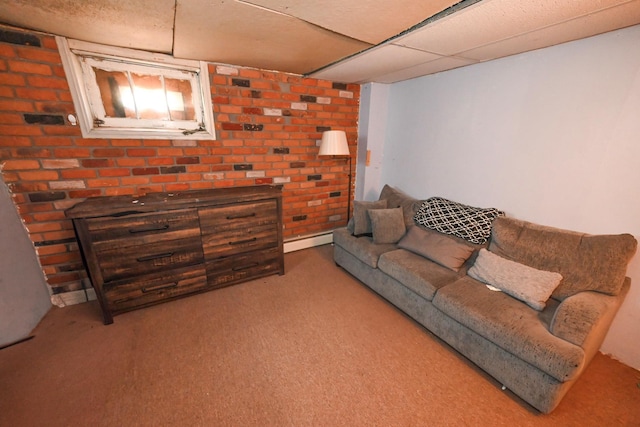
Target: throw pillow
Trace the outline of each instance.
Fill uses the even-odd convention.
[[[558,273],[540,270],[506,259],[492,253],[485,249],[481,249],[474,264],[468,271],[468,275],[477,280],[500,289],[504,292],[524,302],[531,307],[539,311],[543,310],[552,293],[562,280],[562,276]]]
[[[381,191],[379,198],[379,200],[387,200],[387,208],[391,208],[402,207],[405,220],[405,224],[410,225],[414,223],[413,218],[415,214],[422,204],[423,201],[413,198],[402,191],[386,184]]]
[[[503,216],[504,213],[494,208],[482,208],[474,207],[455,202],[439,197],[433,197],[426,200],[414,216],[414,220],[422,226],[436,230],[446,234],[454,235],[462,238],[472,243],[481,244],[486,243],[491,233],[491,228],[493,220],[499,216]]]
[[[363,201],[354,201],[353,217],[354,221],[354,225],[353,234],[356,236],[372,233],[371,222],[369,217],[367,211],[371,209],[383,209],[387,208],[387,200],[380,200],[371,202]]]
[[[394,208],[392,209],[370,209],[368,212],[371,222],[372,228],[373,241],[377,244],[394,243],[398,242],[404,235],[406,231],[403,215],[403,208]]]
[[[424,257],[445,267],[455,271],[459,270],[468,258],[472,255],[474,248],[468,244],[457,241],[453,238],[433,230],[412,226],[406,234],[398,243],[398,247],[408,250]]]

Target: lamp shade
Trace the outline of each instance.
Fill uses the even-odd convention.
[[[340,130],[331,130],[323,132],[318,156],[349,156],[350,154],[345,131]]]

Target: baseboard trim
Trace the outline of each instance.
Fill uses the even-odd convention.
[[[333,231],[332,231],[319,234],[306,236],[284,242],[284,253],[287,253],[295,251],[323,245],[333,243]]]
[[[59,294],[51,295],[51,300],[52,304],[58,307],[64,307],[91,301],[96,299],[95,291],[92,286],[87,279],[84,285],[86,289],[68,292]]]

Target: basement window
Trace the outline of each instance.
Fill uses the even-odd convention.
[[[214,127],[207,64],[201,61],[181,60],[165,55],[107,46],[56,37],[57,42],[72,95],[83,137],[88,138],[200,139],[215,139]]]

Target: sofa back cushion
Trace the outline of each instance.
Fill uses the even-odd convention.
[[[379,198],[379,200],[387,200],[387,208],[393,208],[402,207],[405,224],[407,228],[415,224],[413,218],[422,203],[423,202],[410,196],[403,192],[388,185],[385,185],[381,191]]]
[[[620,292],[625,278],[627,265],[636,250],[637,242],[631,234],[609,235],[592,235],[540,225],[507,217],[500,217],[494,220],[489,250],[502,257],[542,270],[560,273],[563,279],[552,295],[556,299],[562,300],[581,291],[595,291],[615,296]]]
[[[474,245],[460,238],[440,233],[434,230],[429,229],[417,226],[412,226],[398,243],[398,247],[412,252],[422,256],[438,264],[457,272],[470,257],[476,249],[483,248],[479,245]]]

